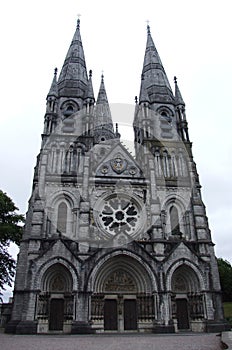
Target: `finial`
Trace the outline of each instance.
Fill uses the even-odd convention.
[[[118,135],[118,123],[116,123],[116,132]]]
[[[78,15],[77,24],[77,29],[80,29],[80,16],[82,15],[78,14],[77,17]]]
[[[56,77],[58,70],[56,67],[54,70],[54,74]]]
[[[139,97],[135,96],[135,101],[136,105],[138,102],[138,98]]]
[[[150,24],[149,26],[150,21],[149,20],[145,21],[147,22],[147,34],[150,34]]]
[[[178,77],[174,76],[174,83],[177,84],[177,78]]]
[[[89,70],[89,77],[92,77],[92,70]]]
[[[104,71],[102,69],[101,79],[103,83],[104,81]]]

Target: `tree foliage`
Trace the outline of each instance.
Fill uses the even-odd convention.
[[[230,262],[227,261],[222,259],[223,258],[219,258],[218,260],[217,258],[219,273],[222,291],[222,297],[224,302],[228,301],[232,301],[232,267],[230,263]]]
[[[24,216],[15,212],[19,209],[15,205],[13,201],[7,195],[7,194],[0,190],[0,298],[5,285],[11,286],[11,283],[15,274],[16,263],[12,256],[9,254],[8,249],[11,242],[13,242],[18,245],[19,245],[23,230],[22,224],[24,221]]]

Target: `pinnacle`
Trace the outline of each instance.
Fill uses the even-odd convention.
[[[51,86],[49,91],[48,96],[56,96],[57,98],[58,94],[57,79],[57,74],[58,70],[56,67],[54,70],[54,75]]]
[[[174,79],[175,87],[175,98],[176,104],[181,105],[179,104],[184,105],[185,105],[185,103],[183,99],[179,88],[177,82],[177,78],[175,75]]]
[[[92,70],[90,70],[89,73],[89,77],[86,90],[85,93],[85,99],[93,99],[91,100],[95,101],[93,88],[92,81]]]

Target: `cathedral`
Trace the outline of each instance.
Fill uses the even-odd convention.
[[[7,333],[77,333],[136,332],[171,333],[182,331],[212,332],[226,329],[223,313],[218,268],[204,204],[201,197],[201,187],[193,156],[185,110],[185,104],[175,77],[175,91],[173,92],[153,40],[149,25],[147,27],[147,40],[141,76],[140,92],[135,99],[133,128],[134,132],[134,156],[121,143],[118,125],[113,123],[103,75],[96,100],[92,83],[92,71],[88,72],[80,32],[80,20],[78,19],[76,29],[59,76],[56,68],[47,99],[40,153],[37,158],[23,237],[18,258],[12,315],[6,329]]]

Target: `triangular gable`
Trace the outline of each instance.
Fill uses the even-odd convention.
[[[188,245],[183,242],[179,243],[181,244],[176,245],[174,249],[170,252],[172,253],[168,256],[168,261],[172,262],[178,260],[183,259],[187,259],[192,261],[197,264],[198,264],[199,260],[199,258],[188,246]]]
[[[120,142],[105,156],[105,158],[100,161],[96,169],[96,176],[103,177],[107,176],[114,177],[130,177],[135,178],[143,176],[142,171],[131,154],[130,154]]]
[[[56,256],[58,255],[62,257],[72,259],[73,256],[78,259],[77,254],[76,255],[77,249],[71,245],[73,241],[69,240],[65,240],[61,239],[57,240],[52,240],[52,239],[43,243],[46,243],[41,247],[40,254],[36,259],[44,259],[51,258],[51,256]]]

